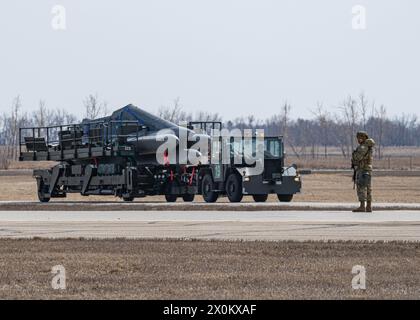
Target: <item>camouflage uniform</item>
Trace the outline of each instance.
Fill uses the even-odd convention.
[[[371,182],[372,170],[373,148],[375,144],[374,140],[368,137],[367,133],[363,132],[359,132],[357,136],[365,136],[366,140],[361,144],[357,148],[352,155],[352,163],[356,171],[356,177],[357,193],[359,201],[364,203],[366,200],[368,203],[372,202],[372,195]]]

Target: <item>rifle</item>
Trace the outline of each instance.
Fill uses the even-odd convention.
[[[354,184],[353,185],[353,189],[354,191],[356,187],[357,173],[356,167],[353,163],[351,167],[351,168],[353,171],[353,175],[352,180]]]

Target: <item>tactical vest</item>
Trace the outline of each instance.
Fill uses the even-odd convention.
[[[362,159],[358,161],[355,161],[356,166],[358,170],[368,171],[372,171],[373,167],[372,165],[373,163],[373,148],[369,146],[366,144],[361,144],[356,150],[356,152],[361,154],[362,155]]]

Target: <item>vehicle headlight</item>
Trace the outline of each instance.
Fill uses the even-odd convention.
[[[296,176],[294,179],[295,182],[300,182],[301,178],[300,180],[300,176]]]
[[[246,181],[250,181],[250,177],[248,176],[244,176],[243,180]]]

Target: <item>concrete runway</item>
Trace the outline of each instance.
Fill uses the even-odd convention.
[[[57,238],[123,238],[180,238],[246,240],[352,240],[391,241],[396,240],[420,242],[420,211],[380,211],[372,213],[355,213],[339,211],[181,211],[169,211],[0,211],[0,238],[23,238],[34,237]]]

